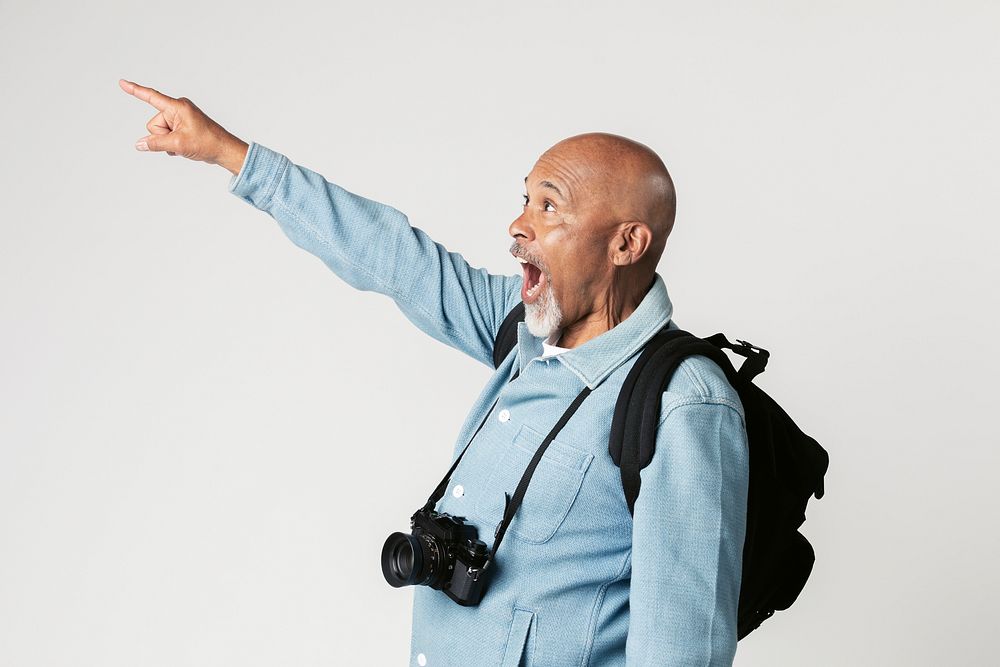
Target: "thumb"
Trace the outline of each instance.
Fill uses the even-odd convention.
[[[170,133],[159,135],[149,135],[139,140],[135,143],[135,148],[140,151],[177,151],[177,138]]]

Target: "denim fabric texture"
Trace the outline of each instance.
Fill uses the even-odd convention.
[[[541,359],[542,341],[519,323],[515,351],[494,371],[457,434],[451,462],[459,454],[495,400],[499,400],[454,473],[436,510],[466,517],[489,546],[502,516],[505,492],[512,493],[534,451],[584,385],[593,390],[545,452],[499,550],[490,587],[478,607],[461,607],[439,590],[414,586],[410,664],[420,667],[491,665],[508,667],[611,666],[731,666],[737,647],[736,624],[748,486],[748,450],[742,403],[720,369],[703,356],[689,357],[680,365],[663,396],[655,457],[641,473],[642,488],[632,518],[626,505],[619,472],[607,450],[614,405],[623,382],[644,343],[665,324],[673,328],[672,305],[662,278],[658,274],[637,309],[616,327],[567,352]],[[520,301],[521,275],[498,275],[469,265],[459,253],[448,251],[393,207],[356,195],[261,144],[252,141],[241,169],[230,181],[229,192],[274,218],[290,241],[317,257],[352,287],[388,295],[416,327],[492,369],[492,343],[504,316]],[[400,499],[402,521],[425,499]],[[427,479],[428,494],[439,479]],[[451,461],[440,461],[442,476]]]

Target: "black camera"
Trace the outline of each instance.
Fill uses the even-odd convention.
[[[395,532],[388,537],[383,547],[381,559],[382,571],[387,582],[394,587],[410,585],[426,585],[445,592],[449,597],[462,606],[477,606],[485,592],[490,562],[490,553],[485,543],[479,539],[475,526],[465,524],[465,518],[431,510],[424,507],[413,514],[410,520],[411,534]]]

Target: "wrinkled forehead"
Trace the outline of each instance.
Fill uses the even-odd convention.
[[[616,182],[622,179],[623,175],[620,170],[616,170],[607,156],[580,146],[557,144],[540,155],[526,179],[527,185],[543,188],[566,201],[577,205],[593,204],[603,200],[615,189]]]

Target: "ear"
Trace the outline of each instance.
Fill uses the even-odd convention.
[[[620,266],[624,266],[637,263],[645,254],[651,245],[653,237],[652,232],[646,224],[640,221],[629,221],[621,224],[612,239],[611,256],[613,264]]]

